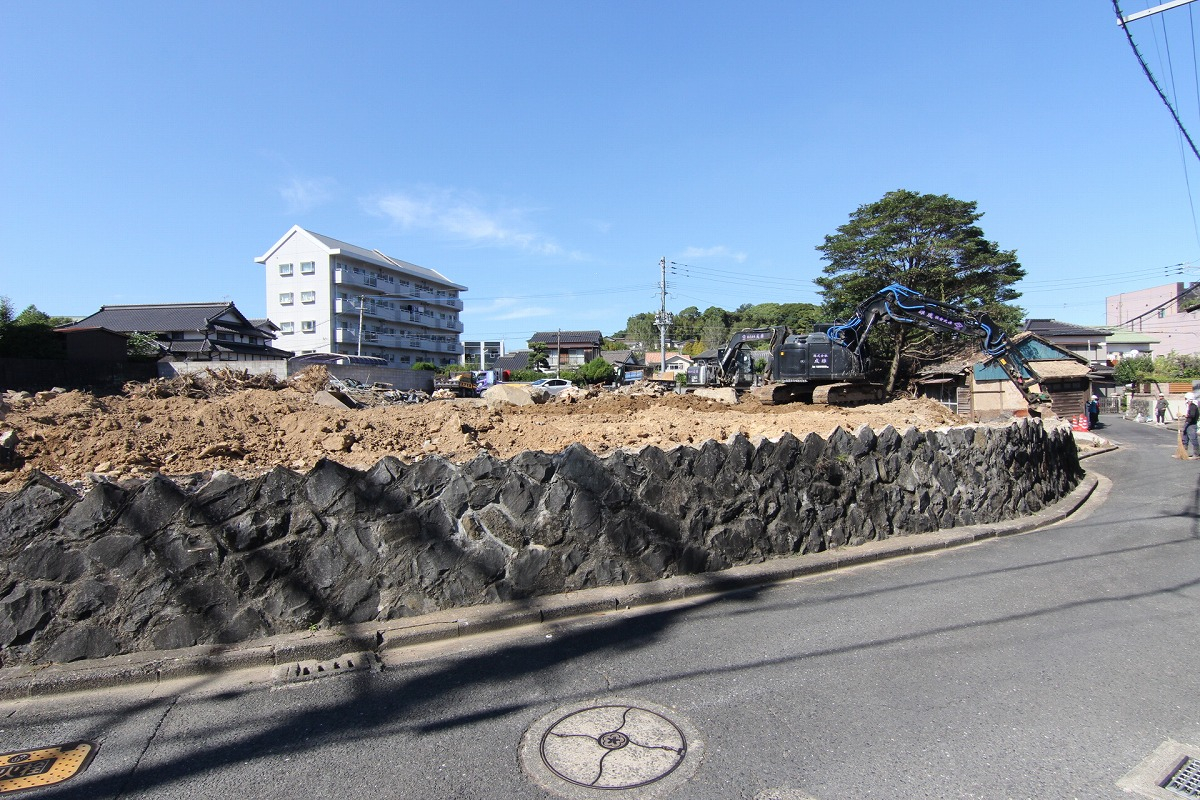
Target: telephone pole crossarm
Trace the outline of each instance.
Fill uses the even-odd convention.
[[[1172,0],[1172,1],[1138,12],[1133,13],[1122,17],[1118,16],[1118,25],[1123,26],[1131,22],[1167,11],[1168,10],[1195,2],[1195,0]]]

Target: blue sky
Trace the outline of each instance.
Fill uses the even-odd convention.
[[[1102,324],[1106,295],[1200,277],[1200,240],[1194,203],[1200,172],[1116,24],[1110,0],[975,2],[583,2],[111,3],[11,3],[0,25],[0,234],[0,294],[55,315],[86,315],[104,304],[230,300],[251,317],[265,314],[263,267],[253,263],[293,224],[431,268],[466,286],[465,337],[507,338],[513,348],[538,329],[621,329],[630,314],[658,309],[659,258],[679,264],[668,276],[668,310],[765,302],[818,302],[819,244],[861,206],[900,188],[976,201],[986,237],[1015,252],[1028,273],[1019,302],[1031,316]],[[1172,78],[1182,116],[1200,134],[1192,14],[1200,26],[1198,3],[1131,28],[1158,78]],[[1124,0],[1126,14],[1157,3]]]

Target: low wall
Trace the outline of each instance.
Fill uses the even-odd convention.
[[[212,371],[228,370],[236,372],[244,371],[252,375],[271,374],[282,381],[288,377],[288,365],[286,359],[243,361],[172,361],[164,359],[157,362],[157,373],[159,378],[171,379],[179,376]]]
[[[1023,420],[1007,426],[971,426],[929,432],[863,429],[753,443],[741,436],[700,446],[620,452],[600,458],[578,444],[554,455],[531,451],[503,461],[484,454],[461,466],[433,457],[409,465],[388,457],[363,473],[324,460],[303,476],[281,468],[251,481],[220,473],[195,486],[158,477],[137,485],[99,484],[81,499],[70,488],[38,474],[0,506],[0,649],[4,666],[99,657],[129,652],[239,641],[306,628],[401,617],[442,609],[717,570],[778,556],[808,553],[911,533],[1000,520],[1034,512],[1068,493],[1083,475],[1068,427]]]
[[[106,361],[86,361],[39,359],[0,358],[0,390],[42,391],[57,387],[69,389],[85,389],[100,393],[119,391],[126,382],[133,381],[146,382],[157,376],[156,365],[152,362]]]
[[[432,394],[434,386],[434,371],[379,366],[339,365],[323,365],[331,375],[341,380],[354,380],[367,385],[378,382],[390,384],[394,389],[401,391],[417,390]],[[303,370],[303,365],[297,370],[294,365],[289,365],[289,376]]]

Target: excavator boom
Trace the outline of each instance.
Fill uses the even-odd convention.
[[[881,388],[868,382],[869,356],[866,345],[869,332],[878,321],[885,320],[940,333],[978,338],[982,352],[994,358],[1032,406],[1042,399],[1029,390],[1026,366],[1007,336],[986,313],[973,314],[962,308],[929,298],[901,284],[892,283],[859,304],[849,319],[806,334],[796,334],[781,326],[743,330],[734,335],[714,365],[700,365],[689,370],[689,384],[741,386],[758,383],[747,347],[752,343],[770,340],[764,377],[768,382],[754,392],[763,402],[778,403],[797,401],[840,404],[880,401],[884,397]]]

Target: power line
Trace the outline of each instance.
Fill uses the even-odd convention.
[[[1200,152],[1187,131],[1174,107],[1164,92],[1148,66],[1133,38],[1120,7],[1119,0],[1112,0],[1119,24],[1126,35],[1127,40],[1143,71],[1162,101],[1167,107],[1179,130],[1187,141],[1194,155],[1200,162]]]

